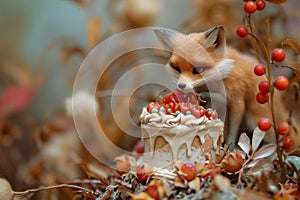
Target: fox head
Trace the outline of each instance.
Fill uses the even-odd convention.
[[[205,84],[210,81],[220,80],[226,77],[230,72],[233,66],[233,60],[227,59],[225,57],[227,51],[226,46],[226,40],[224,30],[222,26],[217,26],[201,33],[193,33],[186,35],[172,30],[161,28],[156,28],[155,33],[159,40],[171,50],[172,54],[168,64],[172,72],[177,78],[177,88],[184,90],[191,90],[197,87]]]

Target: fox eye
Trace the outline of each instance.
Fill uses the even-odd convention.
[[[208,67],[204,67],[198,66],[199,67],[194,67],[193,70],[193,74],[200,74],[204,72],[207,68]]]
[[[178,67],[172,67],[177,73],[181,73],[180,68]]]

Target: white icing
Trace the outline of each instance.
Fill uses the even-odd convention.
[[[145,156],[149,155],[148,160],[153,161],[156,165],[161,166],[165,160],[164,164],[169,163],[178,159],[182,155],[178,155],[181,147],[186,144],[187,153],[186,154],[187,159],[192,159],[199,157],[192,154],[191,146],[194,139],[198,136],[202,145],[203,143],[204,145],[207,134],[213,141],[213,146],[214,150],[219,149],[219,142],[223,142],[223,129],[224,123],[219,119],[211,120],[204,116],[197,118],[192,115],[184,115],[181,113],[177,115],[169,114],[165,114],[164,112],[152,113],[147,112],[146,108],[144,107],[140,117],[142,132],[142,138],[145,143],[145,152],[149,153],[151,154],[145,154]],[[161,136],[171,147],[172,158],[167,157],[160,154],[156,156],[155,153],[155,141],[158,136]]]

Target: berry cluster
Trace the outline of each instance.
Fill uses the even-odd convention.
[[[274,81],[269,77],[268,80],[264,80],[259,83],[258,88],[259,92],[256,95],[256,101],[261,104],[265,104],[265,103],[269,102],[270,95],[270,91],[275,88],[280,91],[286,90],[289,85],[289,80],[284,76],[278,76]],[[249,0],[244,0],[245,4],[244,5],[244,10],[248,18],[250,18],[252,14],[256,12],[256,10],[263,10],[266,6],[266,2],[263,0],[255,0],[257,1]],[[283,122],[277,126],[277,130],[278,134],[283,136],[283,149],[289,149],[293,146],[293,142],[289,135],[289,125],[287,122]],[[282,62],[285,60],[286,54],[284,50],[280,48],[274,48],[270,54],[271,60],[270,64],[274,64]],[[255,38],[257,37],[252,34],[254,33],[249,33],[248,27],[251,27],[250,20],[248,20],[248,26],[242,25],[237,28],[236,33],[239,37],[244,38],[250,34]],[[272,123],[270,119],[266,118],[261,118],[258,122],[258,127],[263,131],[268,131],[272,127]],[[254,67],[254,75],[261,76],[266,75],[267,78],[270,75],[266,73],[267,71],[266,67],[263,64],[259,64]],[[267,59],[266,62],[270,62]]]
[[[266,2],[263,0],[255,0],[257,1],[249,0],[244,0],[245,4],[244,5],[244,11],[249,15],[253,14],[254,13],[258,10],[264,10],[266,6]],[[249,33],[248,28],[247,26],[239,26],[236,31],[236,33],[239,37],[243,38],[248,36]]]
[[[177,115],[181,113],[185,115],[190,115],[190,114],[197,118],[199,118],[203,116],[205,116],[209,119],[217,119],[218,115],[216,111],[211,109],[206,109],[198,104],[200,99],[199,95],[192,92],[189,92],[185,94],[184,92],[178,89],[177,89],[172,92],[168,94],[163,97],[162,101],[158,102],[150,102],[147,106],[147,112],[152,113],[165,112],[163,113]]]

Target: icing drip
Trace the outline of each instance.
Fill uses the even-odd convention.
[[[140,117],[142,132],[142,137],[148,149],[144,149],[151,155],[152,159],[155,159],[155,155],[154,152],[156,143],[156,139],[159,135],[164,139],[163,141],[169,144],[171,148],[170,153],[172,154],[172,158],[164,158],[167,160],[175,160],[180,159],[179,154],[180,149],[184,144],[187,150],[186,157],[189,158],[192,156],[192,152],[191,148],[193,141],[195,137],[199,136],[201,144],[205,143],[206,134],[212,139],[213,143],[213,147],[215,150],[219,148],[219,144],[218,143],[221,137],[221,142],[223,142],[223,122],[219,119],[214,120],[210,120],[205,116],[197,118],[192,115],[184,115],[180,112],[178,115],[168,114],[163,113],[165,112],[151,113],[146,112],[148,111],[144,107]],[[184,157],[186,155],[181,155]]]

